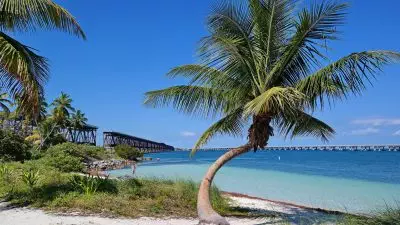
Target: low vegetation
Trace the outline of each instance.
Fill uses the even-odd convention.
[[[91,161],[107,159],[113,157],[107,153],[104,148],[100,147],[85,145],[81,145],[70,143],[64,143],[57,145],[53,146],[48,149],[40,160],[45,164],[49,166],[54,167],[63,172],[82,172],[85,168],[84,164]]]
[[[30,159],[31,155],[30,151],[31,147],[31,145],[20,136],[18,135],[13,132],[6,130],[0,130],[0,161],[22,161]]]
[[[119,145],[114,148],[116,154],[120,157],[124,159],[127,159],[132,160],[141,157],[143,157],[144,154],[137,149],[137,148],[127,145]]]
[[[18,162],[5,163],[0,166],[0,198],[4,198],[12,203],[19,205],[28,205],[58,211],[81,211],[87,213],[99,213],[109,215],[115,215],[131,217],[148,216],[160,217],[163,216],[174,216],[191,217],[196,215],[196,196],[198,189],[198,184],[190,181],[182,180],[173,181],[158,179],[128,179],[124,180],[106,179],[91,176],[85,177],[62,172],[58,169],[42,163],[40,160],[31,160],[23,164]],[[224,198],[216,187],[213,187],[212,194],[212,202],[215,208],[223,215],[247,215],[247,212],[234,209],[229,207],[228,200]]]
[[[388,207],[385,209],[375,214],[374,216],[370,217],[348,216],[347,216],[342,220],[344,221],[339,222],[339,225],[400,225],[400,207],[394,208]]]

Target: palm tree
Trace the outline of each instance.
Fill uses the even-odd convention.
[[[85,115],[81,110],[77,110],[76,113],[72,114],[71,119],[70,117],[69,123],[70,127],[68,127],[68,132],[69,132],[72,139],[72,142],[76,142],[81,132],[81,129],[84,128],[88,120],[85,116]],[[79,132],[75,133],[73,132],[73,130],[77,130]]]
[[[68,119],[71,113],[75,111],[75,110],[72,106],[72,100],[69,95],[62,92],[60,96],[54,100],[52,104],[50,104],[54,107],[52,111],[52,116],[58,125],[65,126],[67,125]]]
[[[77,110],[76,113],[72,114],[70,121],[71,126],[75,128],[79,129],[83,128],[88,120],[85,116],[85,115],[81,110]]]
[[[13,105],[13,103],[9,98],[7,93],[0,93],[0,108],[6,116],[7,115],[10,113],[10,109],[9,107]]]
[[[42,101],[41,101],[39,110],[38,119],[37,117],[38,122],[40,122],[46,119],[47,115],[47,109],[49,105],[48,104],[45,100],[46,99],[42,99]]]
[[[33,31],[40,29],[50,30],[54,29],[64,31],[84,39],[86,38],[81,28],[73,16],[66,10],[51,0],[0,0],[0,82],[5,84],[7,90],[12,96],[21,98],[21,110],[27,113],[36,115],[39,113],[40,103],[44,95],[43,90],[43,86],[49,75],[49,70],[48,59],[36,54],[36,50],[19,42],[6,33],[11,33]]]
[[[327,55],[329,42],[338,38],[337,26],[343,25],[348,4],[329,2],[320,2],[295,12],[295,0],[250,0],[245,3],[225,1],[215,6],[207,22],[210,34],[202,40],[198,50],[200,60],[198,64],[185,65],[174,68],[167,74],[171,77],[181,76],[188,79],[190,84],[170,87],[165,89],[147,92],[145,103],[152,107],[171,105],[179,111],[192,115],[223,117],[206,130],[193,147],[192,154],[216,135],[223,134],[242,136],[246,127],[248,139],[247,143],[224,153],[209,169],[201,183],[198,195],[197,208],[200,222],[216,224],[229,224],[226,220],[213,210],[209,198],[209,188],[216,173],[227,161],[251,150],[264,149],[274,132],[290,138],[303,135],[310,135],[326,141],[334,135],[335,131],[327,124],[312,115],[315,110],[322,109],[328,103],[330,104],[354,94],[361,94],[383,66],[400,60],[400,54],[395,52],[379,50],[352,53],[334,62],[328,60]]]

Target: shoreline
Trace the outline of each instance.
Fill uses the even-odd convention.
[[[221,191],[222,193],[223,194],[228,196],[229,197],[234,197],[250,199],[254,200],[258,200],[276,204],[284,206],[293,207],[302,209],[307,210],[311,210],[333,215],[355,215],[357,214],[353,214],[336,210],[332,210],[316,207],[307,206],[289,202],[274,200],[258,197],[240,193],[234,192]]]

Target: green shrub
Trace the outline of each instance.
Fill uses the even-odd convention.
[[[125,159],[131,159],[131,160],[136,158],[143,157],[144,154],[137,149],[137,148],[127,145],[119,145],[114,148],[114,149],[117,155],[122,158]]]
[[[0,161],[22,161],[30,159],[31,155],[29,151],[31,147],[29,143],[27,142],[20,136],[11,131],[0,130]]]
[[[103,178],[91,176],[83,176],[75,175],[70,178],[70,182],[74,189],[83,193],[86,195],[91,195],[97,192],[98,191],[103,192],[107,192],[116,193],[117,191],[115,184],[110,180],[106,177],[107,178]]]
[[[87,162],[92,160],[103,159],[107,157],[105,149],[100,147],[86,145],[82,145],[71,143],[64,143],[50,147],[47,151],[42,159],[45,164],[56,168],[63,172],[79,172],[83,171],[84,167],[83,162]]]
[[[37,170],[30,169],[26,171],[23,171],[22,177],[22,181],[32,190],[35,185],[37,184],[40,177],[39,175],[39,171]]]
[[[60,171],[65,172],[82,172],[84,168],[83,159],[82,157],[72,155],[69,153],[65,151],[59,151],[56,149],[52,149],[52,147],[51,147],[44,157],[40,159],[45,165],[56,168]]]
[[[1,193],[6,195],[10,193],[8,192],[11,192],[13,188],[13,184],[12,186],[13,180],[12,171],[7,164],[3,164],[1,165],[0,166],[0,188],[1,186],[3,190],[0,190],[0,194],[1,194]],[[0,195],[0,199],[2,196]],[[2,193],[3,192],[5,193]]]

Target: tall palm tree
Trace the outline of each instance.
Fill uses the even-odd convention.
[[[35,31],[39,29],[52,30],[54,29],[64,31],[84,39],[86,38],[84,33],[74,17],[66,10],[51,0],[0,0],[0,82],[5,84],[6,88],[10,94],[21,98],[21,110],[30,114],[38,115],[41,101],[44,95],[43,90],[43,86],[49,75],[49,70],[48,59],[36,54],[36,50],[21,43],[6,33],[13,33]]]
[[[47,110],[49,106],[47,102],[46,102],[44,98],[43,98],[40,104],[39,112],[38,116],[37,121],[40,122],[46,119],[48,111]]]
[[[77,110],[74,114],[72,114],[70,121],[70,125],[74,128],[80,129],[83,128],[88,120],[85,115],[81,110]]]
[[[75,111],[74,107],[72,107],[72,100],[68,94],[62,92],[60,96],[54,100],[52,104],[53,108],[52,112],[52,116],[54,120],[57,124],[62,126],[66,126],[71,113]]]
[[[321,109],[328,103],[330,104],[354,94],[359,95],[381,70],[383,66],[400,60],[400,54],[395,52],[379,50],[352,53],[334,62],[330,61],[325,54],[329,50],[328,46],[329,42],[338,38],[337,28],[344,23],[347,4],[332,2],[320,2],[295,12],[295,0],[249,0],[245,3],[236,1],[223,1],[214,7],[207,23],[210,35],[202,39],[199,50],[199,64],[185,65],[174,68],[167,74],[171,77],[183,76],[188,79],[190,84],[170,87],[165,89],[147,92],[145,103],[152,107],[171,105],[179,111],[193,115],[223,117],[204,132],[192,149],[192,154],[216,135],[221,134],[241,136],[247,127],[248,140],[246,144],[226,152],[210,167],[201,183],[197,203],[198,215],[201,222],[216,224],[229,224],[226,220],[213,210],[209,198],[209,188],[216,173],[227,161],[251,150],[264,149],[274,132],[290,138],[303,135],[310,135],[326,141],[336,133],[330,126],[312,115],[315,110]]]
[[[7,115],[10,113],[10,109],[9,107],[13,105],[13,103],[9,98],[8,94],[6,93],[0,93],[0,108],[6,116]]]
[[[78,138],[81,133],[81,129],[85,126],[88,120],[85,116],[85,115],[81,110],[77,110],[76,113],[72,114],[71,119],[70,117],[68,131],[70,134],[72,141],[72,142],[76,142]]]

